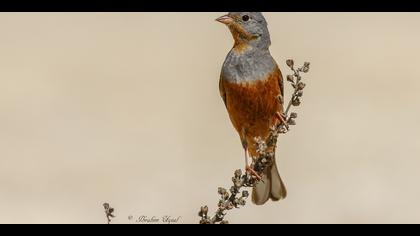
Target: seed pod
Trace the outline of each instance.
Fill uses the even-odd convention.
[[[296,125],[296,123],[294,119],[290,118],[288,121],[288,124],[291,125]]]
[[[291,75],[287,75],[287,81],[292,82],[293,84],[294,80],[294,77]]]
[[[302,67],[302,72],[307,73],[309,70],[310,63],[309,62],[305,62],[303,68]]]
[[[307,85],[302,82],[301,81],[298,85],[298,89],[301,90],[303,90],[305,87]]]
[[[303,91],[301,89],[297,94],[298,97],[302,97],[303,95]]]
[[[294,100],[293,98],[292,105],[295,106],[299,106],[300,104],[300,99],[299,98],[295,98]]]
[[[226,189],[219,187],[218,190],[218,194],[223,195],[226,193]]]
[[[207,215],[208,211],[208,207],[206,206],[202,206],[200,212],[200,214],[205,215]]]
[[[236,181],[235,180],[234,185],[236,188],[240,188],[242,185],[241,181]]]
[[[291,59],[288,59],[286,62],[286,63],[289,67],[293,69],[294,63],[295,62]]]

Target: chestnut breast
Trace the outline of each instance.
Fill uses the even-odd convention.
[[[278,99],[278,95],[281,94],[279,83],[280,72],[276,68],[272,73],[267,75],[265,79],[261,79],[253,81],[243,82],[237,83],[222,79],[226,98],[226,106],[231,120],[234,126],[241,136],[246,135],[246,139],[258,136],[265,138],[268,134],[270,125],[272,125],[275,117],[275,113],[281,111],[281,105]]]

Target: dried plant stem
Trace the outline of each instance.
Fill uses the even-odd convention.
[[[110,224],[111,223],[111,219],[115,217],[114,213],[113,215],[114,211],[114,208],[110,207],[110,204],[108,203],[104,203],[103,206],[104,207],[107,220],[107,224]]]
[[[257,148],[258,157],[251,163],[251,168],[260,176],[262,176],[266,168],[270,167],[274,159],[274,155],[276,147],[278,135],[287,133],[289,130],[289,125],[296,125],[295,119],[298,117],[296,113],[288,114],[292,106],[299,106],[303,95],[303,91],[305,84],[301,82],[302,78],[299,72],[307,73],[309,70],[309,63],[305,62],[303,66],[297,69],[294,68],[294,60],[287,60],[286,63],[293,72],[293,74],[287,76],[287,80],[294,89],[294,91],[283,115],[284,115],[286,123],[280,122],[276,125],[270,128],[270,133],[266,140],[264,140],[260,137],[255,137]],[[226,189],[219,187],[218,192],[221,197],[218,204],[218,208],[214,216],[210,217],[208,213],[209,210],[207,206],[202,206],[199,212],[200,220],[200,224],[228,224],[229,222],[224,219],[228,211],[245,205],[250,193],[242,188],[250,188],[255,186],[260,181],[255,176],[245,172],[244,175],[240,169],[234,172],[234,176],[232,178],[233,185],[229,188],[229,193]],[[281,96],[279,99],[284,100]]]
[[[294,99],[290,99],[290,101],[289,101],[286,109],[284,113],[286,117],[288,116],[290,109],[292,106],[293,100]],[[292,97],[293,98],[293,96],[295,96],[298,90],[296,85],[296,87],[295,86],[294,91]],[[297,82],[300,82],[300,79],[297,78]]]

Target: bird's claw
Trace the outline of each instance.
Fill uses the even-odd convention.
[[[286,120],[287,118],[285,114],[284,113],[276,112],[276,117],[281,123],[282,124],[287,128],[285,129],[289,129],[289,126]]]
[[[263,180],[262,179],[262,177],[253,169],[249,166],[245,166],[247,167],[245,168],[247,173],[248,173],[252,176],[254,177],[259,181]]]

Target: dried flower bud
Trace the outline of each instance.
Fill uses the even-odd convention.
[[[299,90],[303,90],[304,89],[306,85],[302,82],[300,82],[297,87]]]
[[[294,119],[297,118],[297,113],[293,112],[290,114],[290,118]]]
[[[300,99],[298,98],[296,98],[292,100],[292,105],[295,106],[299,106],[300,104]]]
[[[219,187],[218,190],[218,194],[223,195],[226,193],[226,189]]]
[[[201,225],[206,224],[210,224],[210,222],[206,219],[201,219],[199,223]],[[201,215],[198,216],[203,217]]]
[[[302,68],[301,69],[302,72],[307,73],[309,70],[310,63],[309,62],[305,62]]]
[[[215,216],[216,216],[216,221],[221,221],[223,218],[225,214],[224,215],[222,211],[218,211]]]
[[[246,200],[244,199],[239,199],[238,205],[239,204],[241,206],[245,206],[246,202]]]
[[[219,223],[221,224],[228,224],[230,223],[226,220],[224,220]]]
[[[263,141],[261,142],[259,142],[256,144],[257,148],[257,153],[262,154],[264,154],[267,148],[267,144]]]
[[[292,69],[293,69],[294,63],[295,62],[291,59],[288,59],[286,62],[287,65]]]
[[[232,202],[232,204],[236,207],[239,203],[239,199],[237,198],[235,198]]]
[[[300,97],[304,96],[303,95],[303,91],[299,91],[298,93],[297,91],[297,96]]]
[[[234,174],[236,178],[237,177],[241,177],[242,175],[242,171],[243,170],[239,169],[237,170],[236,170]]]
[[[202,217],[208,214],[208,207],[206,206],[202,206],[199,213],[199,216]]]
[[[290,125],[296,125],[296,123],[294,119],[290,118],[287,123]]]
[[[293,84],[294,80],[294,77],[291,75],[287,75],[287,81],[292,82]]]
[[[245,190],[242,192],[242,197],[246,198],[249,197],[249,192]]]

